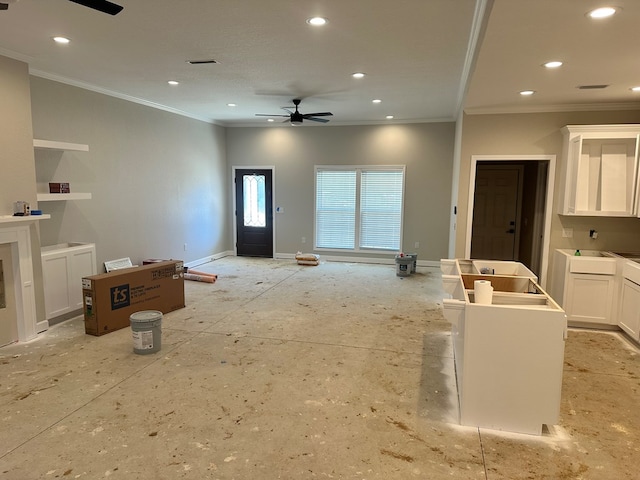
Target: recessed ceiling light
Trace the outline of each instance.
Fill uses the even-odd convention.
[[[629,89],[635,92],[640,92],[640,86],[634,86],[636,87],[632,87]]]
[[[554,69],[552,68],[557,68],[563,65],[563,62],[561,61],[550,61],[543,64],[544,67]]]
[[[228,103],[227,106],[231,107],[235,107],[238,105],[234,103]]]
[[[382,100],[380,99],[375,99],[371,101],[373,102],[372,103],[378,104],[382,102]]]
[[[536,92],[532,90],[524,90],[519,92],[519,94],[523,96],[530,96],[534,94]]]
[[[174,80],[169,80],[167,83],[170,85],[176,86],[174,85],[179,85],[179,82]]]
[[[392,115],[388,115],[384,118],[388,119],[392,119],[395,117]]]
[[[320,26],[324,25],[328,23],[327,19],[323,17],[313,17],[306,20],[307,23],[314,26]]]
[[[55,36],[57,37],[53,37],[53,39],[56,43],[61,44],[66,44],[70,43],[70,40],[68,38],[60,36]]]
[[[612,7],[601,7],[603,8],[598,8],[588,12],[588,16],[595,19],[606,18],[611,16],[618,12],[618,8]]]
[[[270,122],[274,122],[274,119],[270,118],[268,118],[267,121]]]
[[[352,76],[354,78],[360,79],[364,77],[365,75],[365,73],[359,72],[355,72],[357,73],[353,73]]]

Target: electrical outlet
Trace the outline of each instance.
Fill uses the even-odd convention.
[[[303,244],[306,243],[306,237],[302,237],[301,240],[301,241]]]
[[[420,247],[420,243],[419,242],[415,242],[414,247],[414,248],[418,249]]]
[[[563,228],[562,231],[562,237],[567,238],[572,238],[573,236],[573,229],[571,228]]]
[[[184,243],[183,247],[184,251],[187,251],[187,243]]]

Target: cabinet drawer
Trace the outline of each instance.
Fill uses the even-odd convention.
[[[594,274],[605,275],[614,275],[616,271],[616,263],[615,259],[595,257],[575,257],[570,260],[570,273],[577,273]]]

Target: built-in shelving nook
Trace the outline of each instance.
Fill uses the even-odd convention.
[[[39,155],[37,151],[46,152],[60,152],[60,156],[52,157],[59,159],[63,152],[89,152],[89,146],[85,144],[81,144],[37,139],[33,139],[33,144],[36,154],[36,170],[41,170],[46,168],[40,164],[53,156]],[[39,186],[37,196],[38,202],[66,201],[81,200],[87,200],[92,198],[92,194],[79,192],[63,193],[50,193],[43,189],[49,185]],[[56,181],[52,177],[49,181]]]

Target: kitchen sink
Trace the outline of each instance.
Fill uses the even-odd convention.
[[[581,255],[579,256],[594,257],[608,257],[608,256],[605,252],[594,250],[580,250]]]
[[[557,250],[567,257],[567,261],[569,265],[569,272],[574,273],[605,275],[614,275],[616,270],[616,259],[612,256],[607,255],[607,252],[592,250],[580,250],[581,256],[575,256],[575,250],[565,249]]]

